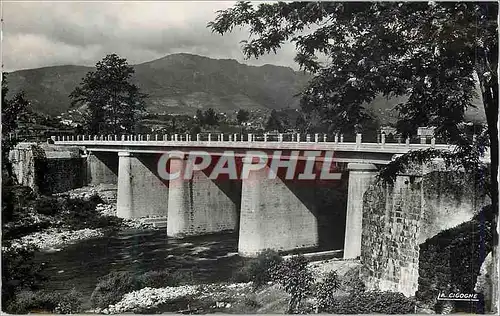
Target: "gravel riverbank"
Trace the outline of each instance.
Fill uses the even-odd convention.
[[[42,250],[47,250],[56,249],[65,245],[86,239],[102,237],[104,232],[100,229],[91,229],[71,230],[56,228],[50,228],[43,231],[33,233],[18,239],[13,240],[10,247],[15,248],[23,248],[27,246],[34,246]]]
[[[173,287],[155,288],[151,288],[147,287],[142,289],[125,294],[119,302],[104,309],[100,310],[95,310],[89,311],[94,313],[117,314],[128,312],[139,312],[154,308],[166,303],[176,300],[189,297],[190,301],[217,301],[215,305],[210,307],[215,309],[226,308],[230,308],[232,304],[224,302],[225,298],[231,297],[235,298],[244,296],[250,292],[252,288],[251,282],[247,283],[240,283],[228,284],[224,283],[216,284],[185,285]]]

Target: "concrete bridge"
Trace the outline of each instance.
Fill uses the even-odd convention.
[[[52,137],[55,145],[78,146],[86,153],[90,184],[118,183],[117,204],[117,215],[123,218],[134,218],[150,216],[166,220],[167,236],[179,237],[198,235],[228,231],[239,231],[239,254],[251,256],[265,249],[272,249],[285,251],[318,247],[325,243],[332,242],[335,249],[343,249],[343,257],[347,259],[359,257],[361,253],[363,195],[376,176],[379,167],[388,163],[393,157],[414,150],[430,148],[453,149],[450,145],[436,144],[435,139],[421,139],[416,143],[411,143],[409,139],[399,143],[387,143],[383,134],[377,143],[363,143],[361,134],[356,134],[354,142],[344,142],[343,136],[327,137],[323,135],[277,134],[271,135],[209,134],[187,135],[109,135]],[[214,156],[220,156],[229,151],[242,158],[249,151],[259,151],[267,155],[277,150],[285,152],[299,151],[299,155],[292,158],[303,161],[308,159],[306,152],[315,151],[323,153],[333,151],[332,161],[335,168],[342,173],[341,179],[325,181],[314,180],[300,183],[287,180],[281,176],[271,179],[266,176],[270,166],[251,171],[247,179],[222,181],[210,178],[204,170],[194,170],[188,182],[182,179],[166,181],[159,176],[157,165],[159,155],[175,151],[187,154],[202,150]],[[170,167],[183,171],[189,166],[185,158],[176,156],[169,160]]]

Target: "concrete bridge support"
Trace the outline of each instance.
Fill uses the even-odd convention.
[[[117,203],[117,216],[123,218],[130,218],[153,217],[153,221],[159,225],[165,222],[167,217],[168,195],[169,191],[165,182],[157,176],[157,157],[149,155],[132,154],[128,152],[119,152],[118,184]]]
[[[315,214],[314,203],[310,203],[314,195],[314,188],[308,188],[301,191],[308,196],[303,196],[297,193],[293,184],[279,178],[269,179],[267,175],[269,169],[266,167],[262,169],[251,171],[248,178],[243,180],[242,188],[241,211],[238,252],[244,256],[253,256],[266,249],[271,249],[283,251],[304,248],[313,248],[318,246],[318,222]]]
[[[92,185],[105,184],[117,184],[118,168],[118,155],[114,152],[88,152],[87,159],[87,165],[88,175],[87,179],[88,183]]]
[[[240,189],[236,187],[237,184],[226,181],[217,182],[211,179],[202,171],[194,170],[192,178],[186,181],[182,176],[174,180],[169,180],[167,235],[179,238],[214,233],[234,231],[238,226],[238,220],[240,193]],[[187,160],[184,158],[171,157],[169,161],[171,173],[180,172],[181,176],[185,171]]]
[[[363,197],[368,188],[373,182],[377,174],[377,168],[374,164],[353,163],[349,163],[348,166],[349,173],[348,190],[347,214],[346,223],[346,230],[344,248],[344,259],[353,259],[359,257],[361,253],[362,220],[363,216]]]

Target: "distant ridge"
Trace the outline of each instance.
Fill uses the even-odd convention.
[[[167,112],[182,113],[193,113],[198,109],[212,107],[222,111],[236,110],[242,108],[280,109],[285,107],[298,108],[299,100],[293,96],[303,88],[309,77],[288,67],[270,65],[258,66],[245,65],[231,59],[215,59],[187,53],[178,53],[135,65],[135,81],[144,93],[149,95],[147,102],[149,111],[159,113]],[[70,106],[69,94],[80,82],[87,72],[93,70],[93,67],[65,65],[22,70],[9,73],[8,80],[11,94],[23,89],[37,112],[53,115],[57,115],[68,110]]]
[[[311,77],[303,72],[295,71],[289,67],[267,64],[260,66],[255,66],[243,64],[233,59],[217,59],[186,53],[177,53],[135,65],[135,81],[144,93],[148,93],[147,108],[151,113],[177,113],[194,114],[197,109],[214,108],[220,111],[231,111],[239,109],[278,109],[299,107],[299,98],[294,96],[304,88]],[[8,81],[11,94],[20,90],[24,90],[34,109],[40,113],[57,115],[70,109],[69,95],[87,73],[95,68],[85,66],[63,65],[15,71],[8,74]],[[404,97],[389,99],[377,96],[371,107],[382,124],[394,123],[398,115],[393,109],[396,104],[403,101]],[[469,110],[467,116],[469,120],[484,122],[486,120],[480,99],[474,102],[479,108]]]

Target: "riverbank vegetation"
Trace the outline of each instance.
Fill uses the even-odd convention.
[[[333,271],[319,276],[305,257],[298,255],[284,259],[273,251],[265,251],[256,258],[247,260],[240,270],[235,273],[233,282],[226,282],[211,284],[198,284],[189,276],[166,270],[134,275],[130,273],[114,272],[102,278],[97,285],[92,295],[93,312],[112,314],[129,312],[142,313],[174,312],[193,313],[286,313],[293,314],[316,313],[336,313],[340,314],[371,313],[404,314],[415,312],[415,303],[413,298],[408,298],[399,293],[372,291],[367,291],[359,276],[359,269],[351,269],[343,275]]]
[[[34,258],[37,251],[79,240],[102,236],[102,231],[117,229],[122,226],[122,221],[114,216],[102,215],[97,207],[102,201],[98,195],[92,195],[87,198],[44,196],[37,194],[27,187],[15,184],[15,182],[4,174],[4,184],[2,188],[2,302],[3,310],[12,313],[23,313],[29,310],[39,308],[53,312],[67,313],[69,307],[73,313],[77,311],[66,299],[71,296],[70,292],[54,293],[40,292],[46,279],[43,275],[44,266],[40,263],[35,262]]]

